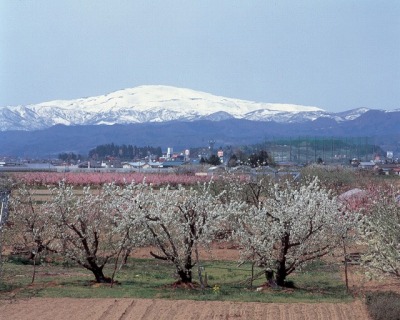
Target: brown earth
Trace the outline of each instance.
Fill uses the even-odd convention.
[[[362,273],[360,266],[350,266],[348,274],[349,288],[354,296],[358,296],[362,297],[366,292],[379,291],[391,291],[396,292],[400,294],[400,279],[393,278],[379,279],[374,279],[370,280],[365,277]],[[345,281],[344,272],[342,274],[343,281]]]
[[[231,243],[224,242],[222,243],[213,243],[211,246],[211,250],[199,249],[199,256],[200,260],[214,260],[235,261],[239,261],[239,250]],[[150,251],[155,251],[156,249],[152,247],[141,247],[143,248],[138,248],[134,250],[131,254],[132,257],[137,258],[142,258],[155,259],[151,256]]]
[[[0,319],[9,320],[17,319],[22,320],[34,319],[47,320],[72,320],[111,320],[136,319],[140,320],[149,319],[176,319],[180,320],[199,319],[236,319],[293,320],[297,319],[308,320],[334,320],[358,320],[369,319],[366,309],[362,302],[358,301],[350,303],[320,303],[316,304],[298,303],[291,304],[273,303],[246,303],[238,302],[171,300],[149,299],[83,299],[61,298],[54,299],[46,298],[33,298],[28,300],[6,301],[0,301]]]

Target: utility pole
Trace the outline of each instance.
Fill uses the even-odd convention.
[[[213,155],[214,154],[214,150],[215,140],[209,140],[209,156]]]

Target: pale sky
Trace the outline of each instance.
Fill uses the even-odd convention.
[[[259,0],[177,0],[0,0],[0,106],[37,103],[57,99],[72,99],[105,94],[121,89],[144,85],[169,85],[197,90],[223,96],[261,102],[289,103],[320,107],[333,113],[361,107],[390,110],[400,108],[400,1],[396,0]]]

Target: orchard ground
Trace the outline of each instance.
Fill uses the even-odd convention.
[[[153,299],[119,298],[87,298],[83,299],[67,298],[17,298],[9,297],[0,301],[0,319],[76,319],[182,319],[293,319],[370,319],[363,301],[363,296],[365,292],[373,290],[396,290],[400,293],[400,283],[390,282],[366,281],[359,271],[359,267],[351,265],[349,269],[349,285],[355,297],[351,302],[328,303],[324,302],[306,303],[270,303],[219,301],[201,301]],[[202,251],[202,256],[212,259],[233,261],[237,259],[239,254],[237,249],[233,247],[228,243],[223,244],[215,244],[212,249],[212,256]],[[150,248],[140,248],[131,255],[136,258],[149,258]]]

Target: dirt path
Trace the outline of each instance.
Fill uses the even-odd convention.
[[[283,304],[228,302],[215,301],[211,302],[180,300],[134,299],[82,299],[60,298],[56,299],[42,298],[32,298],[32,299],[12,301],[0,301],[0,319],[9,320],[26,320],[30,319],[51,320],[84,320],[119,320],[136,319],[140,320],[151,319],[175,319],[179,320],[216,319],[232,319],[295,320],[299,319],[306,320],[351,320],[361,320],[368,319],[366,309],[362,302],[342,303],[334,304],[327,303],[309,304],[303,303]]]

